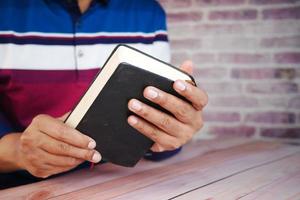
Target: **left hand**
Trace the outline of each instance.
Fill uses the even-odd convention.
[[[202,110],[206,105],[208,101],[207,94],[202,90],[182,80],[176,80],[173,87],[178,93],[187,99],[190,103],[187,102],[174,96],[156,88],[149,86],[144,90],[144,97],[164,108],[174,115],[174,116],[164,113],[141,102],[136,99],[131,99],[128,104],[128,108],[140,117],[132,115],[128,117],[128,123],[137,130],[155,142],[151,149],[152,151],[159,152],[176,149],[188,142],[193,136],[193,135],[203,127]],[[192,61],[185,61],[181,67],[181,69],[191,74],[192,72]]]

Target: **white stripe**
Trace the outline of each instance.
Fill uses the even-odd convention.
[[[12,31],[0,31],[0,36],[10,34],[18,37],[27,36],[31,36],[50,37],[55,37],[72,38],[75,36],[74,35],[78,37],[89,37],[108,36],[135,36],[150,37],[154,37],[154,36],[159,34],[163,34],[167,35],[167,32],[164,30],[158,30],[152,33],[134,32],[106,32],[86,33],[74,33],[76,34],[68,33],[53,33],[33,32],[24,32],[24,33]]]
[[[39,45],[26,45],[4,44],[0,44],[0,69],[21,69],[25,70],[29,69],[44,70],[69,70],[76,69],[76,63],[77,65],[77,69],[90,69],[98,67],[102,67],[112,50],[115,48],[116,44],[108,44],[86,45],[71,46]],[[163,42],[159,41],[152,44],[128,44],[134,47],[149,54],[166,62],[170,62],[170,51],[168,42]],[[82,57],[79,56],[81,51]]]

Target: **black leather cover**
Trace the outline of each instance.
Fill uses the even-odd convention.
[[[83,133],[88,135],[96,140],[97,145],[96,149],[100,152],[104,160],[120,165],[129,167],[133,167],[149,149],[153,145],[152,141],[131,127],[127,122],[127,117],[131,114],[127,107],[129,99],[135,98],[140,100],[145,103],[161,110],[161,108],[147,100],[143,96],[143,91],[146,86],[153,86],[180,97],[172,88],[173,81],[163,77],[125,63],[121,63],[104,87],[77,127],[77,129]]]

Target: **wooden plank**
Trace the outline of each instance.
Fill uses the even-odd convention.
[[[299,188],[300,178],[300,153],[274,162],[272,162],[262,166],[257,167],[241,173],[207,186],[203,187],[181,196],[173,199],[178,200],[203,199],[212,199],[216,200],[218,199],[222,200],[227,199],[271,199],[273,200],[278,199],[282,200],[294,195],[300,193]],[[282,187],[284,182],[288,179],[288,180],[298,175],[298,176],[294,181],[298,182],[298,184],[294,184],[293,182],[286,184]],[[263,189],[263,192],[257,192],[257,195],[248,195],[254,193],[260,189],[267,187],[272,190]],[[275,184],[281,187],[277,191],[274,187],[270,188],[270,185],[274,186]],[[249,196],[249,198],[242,198]],[[266,198],[267,195],[270,198]],[[284,194],[289,194],[289,196]]]
[[[197,187],[203,186],[245,170],[286,157],[300,150],[291,146],[265,142],[254,142],[249,144],[239,146],[194,157],[184,162],[162,166],[157,168],[147,170],[88,187],[80,190],[56,197],[54,199],[99,199],[101,196],[101,199],[141,199],[145,200],[150,199],[169,199]]]
[[[300,173],[298,170],[298,172],[285,179],[281,179],[277,181],[276,181],[271,184],[252,193],[248,195],[243,198],[240,199],[245,200],[277,200],[275,199],[282,200],[299,200],[300,198]]]
[[[250,140],[244,139],[238,139],[227,139],[222,141],[216,140],[206,140],[194,141],[184,147],[182,152],[173,158],[160,162],[155,162],[143,160],[133,169],[116,166],[111,164],[107,164],[95,167],[95,169],[91,171],[87,169],[74,172],[63,176],[33,184],[31,184],[14,188],[0,191],[0,199],[12,199],[16,200],[21,199],[45,199],[57,196],[91,186],[93,185],[102,183],[133,174],[146,170],[172,164],[179,162],[183,162],[196,156],[202,155],[211,152],[216,151],[243,144],[251,142]]]

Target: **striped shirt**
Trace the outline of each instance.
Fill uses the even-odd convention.
[[[42,113],[57,117],[71,110],[88,87],[95,75],[101,68],[113,48],[120,43],[125,43],[146,52],[167,62],[170,58],[169,47],[166,29],[165,13],[159,4],[154,0],[110,0],[106,6],[94,1],[86,12],[82,16],[76,2],[68,0],[11,0],[7,1],[0,1],[0,111],[4,115],[0,117],[0,123],[6,120],[10,122],[15,130],[21,131],[30,124],[34,116]],[[0,126],[0,138],[8,128],[8,124]]]

